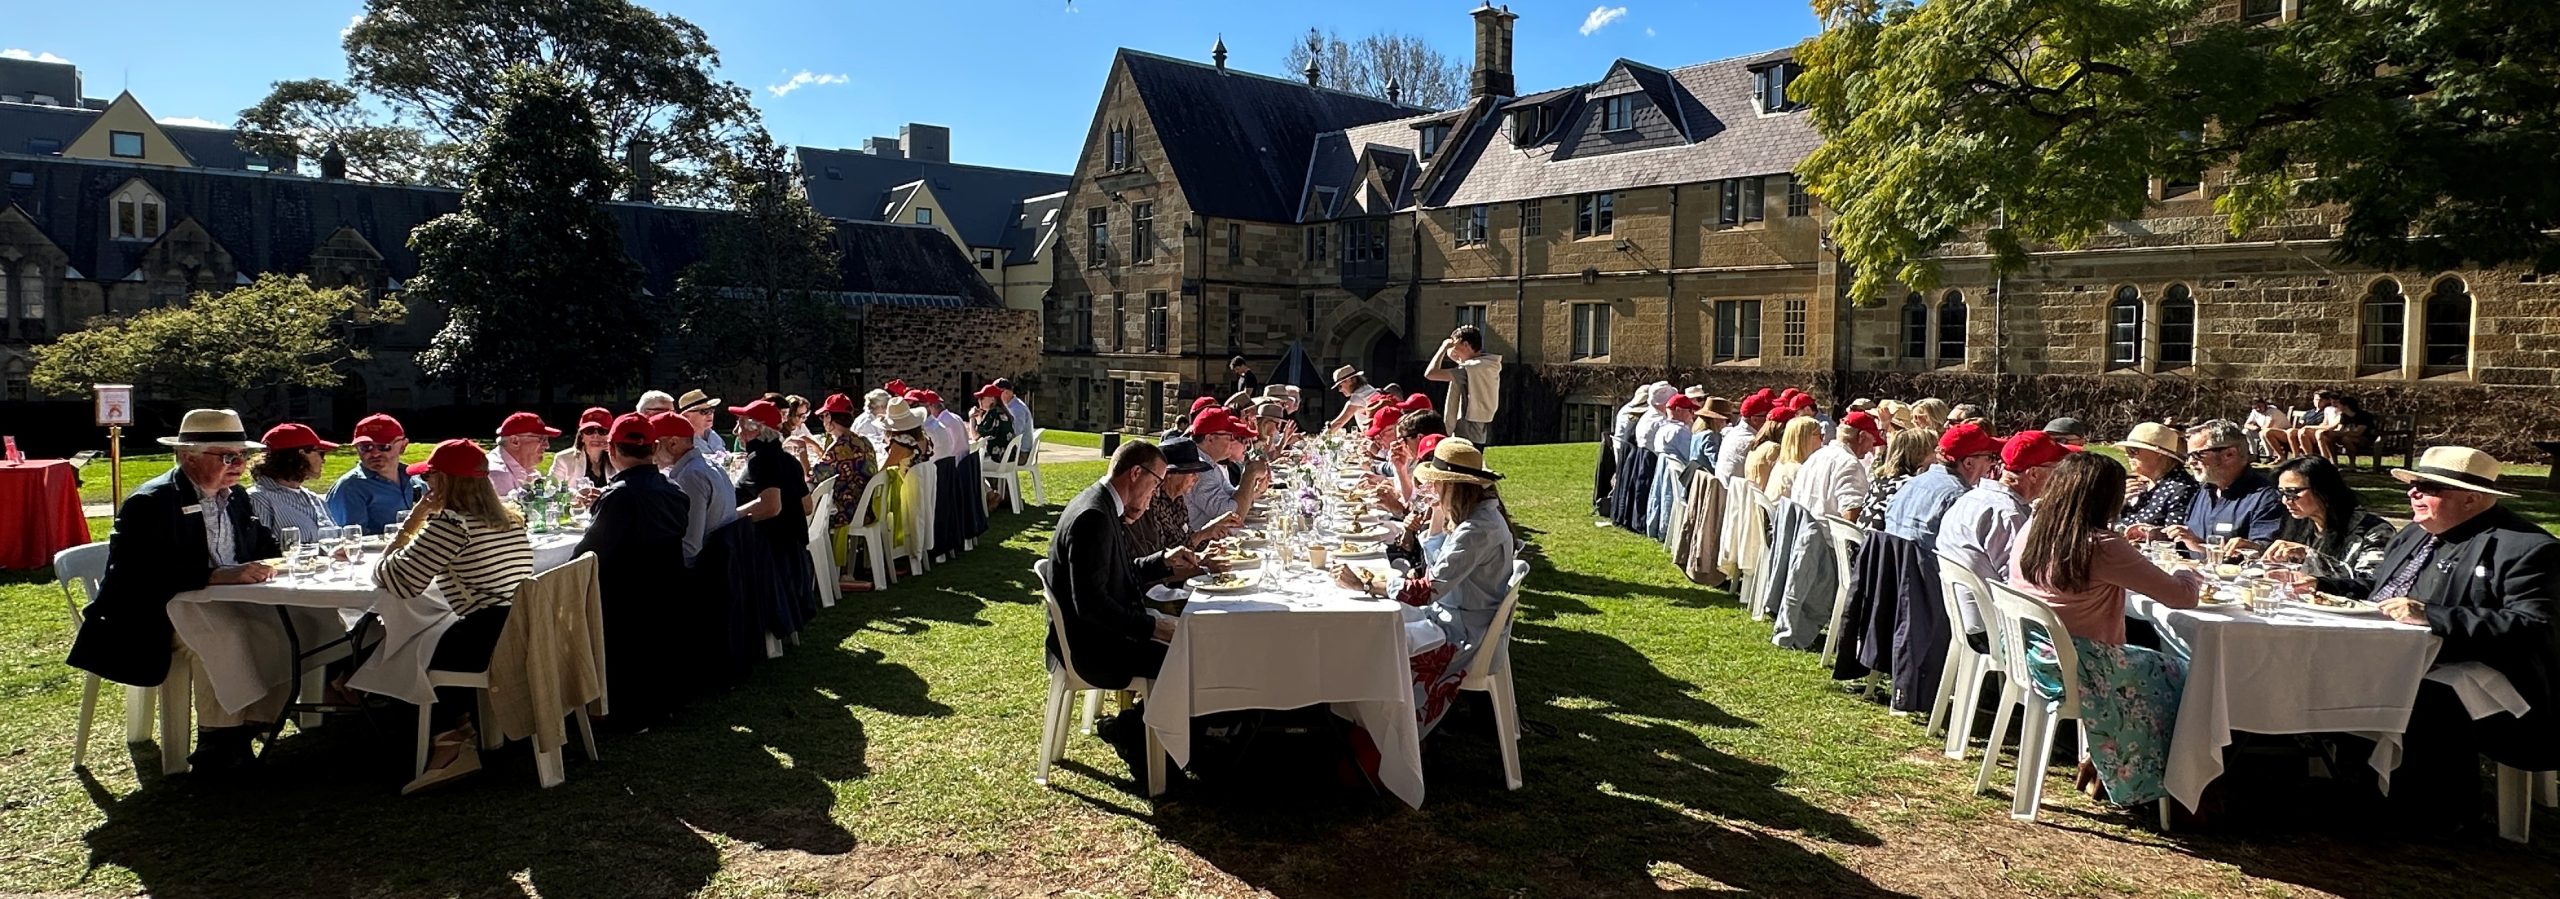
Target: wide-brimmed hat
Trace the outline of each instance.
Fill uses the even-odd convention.
[[[912,406],[903,398],[892,398],[883,414],[885,428],[890,431],[905,431],[920,428],[924,423],[924,414]]]
[[[1266,398],[1256,401],[1251,407],[1252,413],[1263,419],[1277,421],[1286,421],[1289,417],[1285,398]]]
[[[2393,477],[2405,483],[2411,483],[2421,479],[2461,489],[2502,497],[2513,497],[2517,495],[2496,488],[2500,473],[2500,464],[2494,457],[2474,448],[2459,446],[2436,446],[2426,450],[2414,466],[2391,472]]]
[[[1482,450],[1470,441],[1459,437],[1440,440],[1433,448],[1430,457],[1416,464],[1412,475],[1418,480],[1430,482],[1454,482],[1490,486],[1504,476],[1485,468]]]
[[[710,396],[700,389],[687,390],[678,399],[675,411],[682,413],[713,411],[722,403],[719,398]]]
[[[1735,413],[1735,403],[1728,398],[1717,396],[1709,396],[1701,402],[1699,415],[1721,421],[1731,421]]]
[[[1166,462],[1168,473],[1198,473],[1207,471],[1213,466],[1201,454],[1197,443],[1189,437],[1179,436],[1163,440],[1157,446]]]
[[[1357,378],[1365,378],[1364,372],[1349,365],[1344,365],[1339,367],[1332,372],[1331,385],[1338,387],[1345,381]]]
[[[2162,454],[2174,460],[2183,458],[2182,439],[2178,431],[2164,424],[2153,422],[2145,422],[2135,425],[2126,438],[2115,443],[2117,447],[2128,450],[2145,450]]]
[[[157,438],[160,445],[191,449],[216,449],[221,448],[255,450],[264,448],[262,443],[250,439],[240,418],[233,409],[195,409],[186,413],[175,436]]]

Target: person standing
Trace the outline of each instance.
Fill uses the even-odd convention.
[[[1261,383],[1244,356],[1238,355],[1231,358],[1229,365],[1230,394],[1241,393],[1250,396],[1259,389]]]
[[[1448,407],[1453,436],[1466,440],[1480,449],[1489,446],[1491,424],[1499,409],[1501,357],[1482,352],[1482,332],[1472,324],[1455,328],[1438,348],[1426,369],[1426,379],[1451,383]]]
[[[351,440],[358,454],[358,465],[337,479],[329,495],[329,516],[340,525],[357,525],[367,534],[381,534],[396,521],[399,513],[408,509],[424,490],[423,482],[405,473],[401,459],[408,444],[402,425],[390,415],[377,413],[358,421]]]

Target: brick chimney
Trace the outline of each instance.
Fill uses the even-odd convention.
[[[627,191],[627,199],[632,202],[653,203],[655,170],[653,160],[654,144],[644,136],[634,136],[626,144],[625,164],[630,179]]]
[[[950,131],[949,127],[911,123],[901,126],[899,142],[903,157],[912,160],[935,162],[949,162]]]
[[[1471,13],[1475,23],[1474,61],[1470,79],[1470,97],[1515,96],[1515,89],[1512,67],[1512,47],[1514,24],[1518,16],[1504,7],[1498,9],[1488,3]]]

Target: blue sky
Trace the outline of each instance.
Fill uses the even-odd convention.
[[[1221,33],[1231,51],[1230,66],[1276,74],[1288,46],[1311,25],[1340,31],[1347,39],[1385,28],[1418,34],[1462,65],[1471,51],[1470,0],[897,0],[652,0],[645,5],[685,17],[704,29],[722,54],[724,76],[753,90],[770,129],[785,143],[848,148],[911,121],[951,126],[955,161],[1056,171],[1070,167],[1115,47],[1122,46],[1202,61]],[[155,116],[229,122],[278,80],[344,75],[339,33],[362,7],[360,0],[269,0],[248,7],[197,0],[116,3],[110,22],[86,4],[29,3],[11,16],[0,49],[65,58],[81,66],[89,95],[108,97],[128,86]],[[1816,27],[1805,0],[1613,0],[1560,3],[1516,1],[1515,72],[1523,92],[1596,79],[1619,56],[1668,67],[1790,45]]]

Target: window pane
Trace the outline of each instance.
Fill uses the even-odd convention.
[[[1806,355],[1808,310],[1806,300],[1793,299],[1782,302],[1782,356],[1799,357]]]
[[[142,134],[134,132],[111,131],[110,152],[112,156],[128,158],[138,158],[144,155]]]
[[[1738,357],[1744,359],[1757,359],[1761,354],[1761,302],[1757,300],[1738,301],[1740,311],[1738,318]]]
[[[1601,234],[1611,233],[1613,229],[1613,193],[1602,193],[1597,196],[1596,233]]]
[[[1740,208],[1743,222],[1755,222],[1764,220],[1764,197],[1765,179],[1758,177],[1741,179]]]
[[[2360,366],[2370,369],[2395,369],[2401,367],[2405,313],[2405,298],[2396,282],[2386,279],[2373,285],[2363,301],[2359,359]]]
[[[1941,366],[1958,365],[1966,362],[1967,310],[1963,296],[1959,291],[1950,291],[1942,298],[1938,312],[1938,349],[1936,363]]]
[[[1929,312],[1925,302],[1919,293],[1912,293],[1907,296],[1903,307],[1902,356],[1907,359],[1925,360],[1927,356]]]
[[[2196,323],[2196,309],[2190,290],[2183,283],[2167,287],[2160,311],[2159,366],[2164,369],[2188,367],[2194,363],[2194,342]]]
[[[2112,370],[2139,366],[2141,362],[2141,348],[2143,335],[2142,304],[2138,290],[2130,286],[2117,288],[2109,308],[2109,345],[2108,368]]]
[[[2461,281],[2449,278],[2438,283],[2431,292],[2425,307],[2425,343],[2423,365],[2430,370],[2458,369],[2467,367],[2470,335],[2471,298]]]

